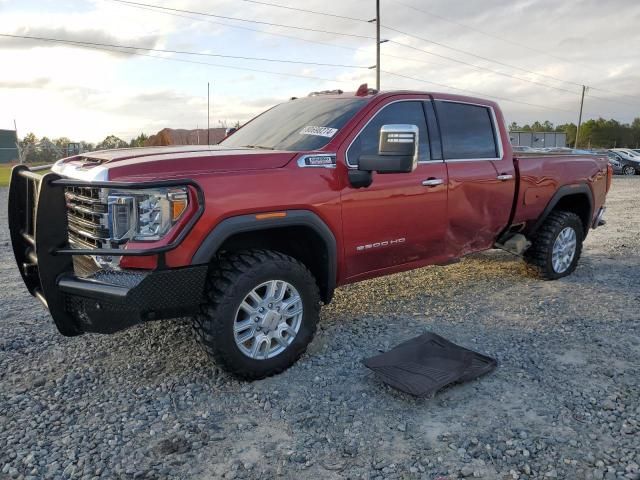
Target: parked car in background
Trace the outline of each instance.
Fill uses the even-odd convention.
[[[640,155],[632,150],[628,149],[620,149],[617,148],[609,150],[617,155],[622,166],[622,174],[627,175],[631,175],[640,174]]]
[[[520,145],[516,146],[512,147],[514,153],[535,153],[536,149],[532,147],[524,145]]]
[[[623,174],[623,161],[622,157],[615,152],[612,151],[608,151],[607,154],[608,161],[612,168],[614,174]]]

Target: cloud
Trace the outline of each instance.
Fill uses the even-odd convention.
[[[15,81],[4,80],[0,80],[0,89],[26,89],[41,88],[46,86],[50,84],[51,80],[50,78],[46,78],[38,78],[31,80],[27,80],[23,81],[19,80]]]
[[[382,70],[425,80],[419,81],[383,73],[381,87],[459,93],[454,87],[479,92],[477,96],[497,96],[520,102],[540,104],[540,108],[498,99],[508,119],[526,123],[547,119],[557,123],[576,121],[581,84],[610,90],[589,92],[614,102],[586,97],[585,116],[613,117],[628,122],[640,113],[640,58],[631,46],[640,43],[640,3],[636,0],[582,0],[578,9],[572,3],[553,0],[486,0],[477,3],[466,0],[388,0],[382,3],[382,37],[415,47],[411,49],[388,41],[382,45]],[[4,72],[0,81],[0,122],[9,122],[15,117],[41,135],[62,135],[97,140],[112,132],[123,135],[154,132],[165,126],[191,128],[206,123],[206,83],[211,81],[213,124],[219,119],[244,121],[277,102],[323,89],[355,90],[362,82],[374,86],[375,71],[365,70],[170,56],[219,66],[172,62],[133,54],[103,53],[84,48],[42,48],[54,45],[30,40],[0,40],[0,64],[17,66]],[[298,60],[368,66],[375,64],[375,40],[312,31],[326,30],[373,37],[376,25],[229,0],[218,0],[213,8],[209,0],[176,0],[171,7],[301,27],[294,29],[206,17],[168,15],[105,1],[67,0],[64,4],[44,2],[40,12],[22,8],[23,2],[2,3],[3,26],[21,34],[116,44]],[[325,0],[307,0],[302,7],[367,20],[375,16],[375,6],[353,1],[327,4]],[[462,62],[499,71],[505,76],[460,63]],[[285,74],[312,76],[317,79],[292,78]],[[611,24],[624,36],[609,34]],[[388,29],[384,25],[411,34],[407,36]],[[253,68],[251,72],[219,67]],[[258,71],[267,70],[284,75],[270,75]],[[547,84],[539,86],[521,79]]]
[[[85,42],[98,44],[143,47],[140,49],[125,49],[113,53],[119,55],[131,55],[135,52],[140,53],[145,53],[147,49],[156,47],[161,39],[158,35],[149,35],[133,38],[118,37],[106,31],[97,29],[83,29],[73,30],[63,26],[52,27],[44,26],[37,27],[21,27],[10,34],[20,36],[47,38],[60,40],[64,42],[48,41],[25,38],[18,38],[0,37],[0,49],[29,49],[47,47],[53,47],[70,44],[67,42]]]

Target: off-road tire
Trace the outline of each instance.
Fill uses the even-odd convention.
[[[315,278],[304,264],[291,257],[275,251],[254,249],[231,254],[218,256],[211,266],[207,281],[205,296],[206,302],[201,308],[201,313],[194,318],[193,327],[196,338],[208,356],[218,365],[239,378],[250,380],[260,379],[280,373],[296,362],[303,353],[314,336],[319,318],[320,304],[319,290]],[[236,344],[233,331],[236,311],[247,293],[261,283],[274,279],[283,280],[293,285],[300,295],[303,305],[302,323],[293,341],[284,351],[272,358],[257,360],[249,357],[242,353]]]
[[[571,212],[563,211],[552,211],[532,238],[532,246],[524,253],[524,258],[527,263],[528,271],[534,276],[548,280],[553,280],[564,277],[572,273],[575,269],[581,255],[584,233],[584,227],[579,216]],[[554,270],[552,260],[552,256],[554,243],[559,234],[565,227],[570,227],[574,229],[576,234],[576,247],[574,257],[569,267],[564,271],[559,273]]]

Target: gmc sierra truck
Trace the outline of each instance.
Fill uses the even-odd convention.
[[[257,379],[283,371],[298,359],[315,334],[321,304],[330,302],[337,286],[429,265],[447,265],[470,253],[500,247],[523,257],[538,276],[552,280],[573,273],[589,230],[603,224],[605,198],[613,178],[605,157],[582,155],[513,155],[501,110],[495,102],[461,96],[413,91],[376,92],[363,85],[356,93],[318,92],[304,98],[294,98],[261,114],[215,146],[188,146],[123,149],[85,153],[60,160],[44,177],[22,165],[13,168],[9,198],[10,232],[15,258],[27,289],[47,307],[59,331],[68,337],[86,332],[111,333],[144,321],[192,316],[196,337],[213,360],[241,378]]]

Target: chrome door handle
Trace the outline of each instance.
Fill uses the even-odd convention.
[[[429,179],[422,181],[422,185],[425,186],[432,187],[436,186],[441,185],[445,182],[444,181],[443,179],[437,179],[433,178],[435,179]]]
[[[509,180],[513,178],[513,175],[509,174],[501,174],[496,177],[498,180],[505,181]]]

